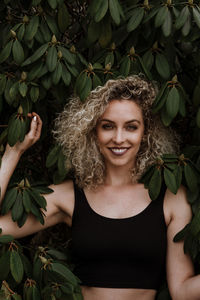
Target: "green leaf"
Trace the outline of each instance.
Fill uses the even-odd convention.
[[[34,54],[23,62],[22,66],[25,66],[30,64],[34,62],[40,58],[46,51],[49,45],[49,43],[46,43],[36,50]]]
[[[46,167],[49,168],[54,165],[57,161],[59,152],[60,152],[60,147],[56,145],[56,146],[53,147],[47,156],[46,163]]]
[[[51,85],[52,85],[52,81],[51,76],[46,75],[42,78],[42,82],[41,80],[42,84],[46,90],[50,89]]]
[[[19,191],[18,194],[14,204],[12,208],[11,214],[12,218],[12,219],[14,222],[19,220],[22,216],[24,211],[23,204],[23,200],[22,195]]]
[[[151,50],[148,51],[144,54],[142,58],[145,66],[148,70],[151,70],[152,66],[153,66],[154,58],[153,54]]]
[[[32,40],[37,32],[39,24],[39,16],[35,16],[37,15],[33,16],[27,26],[26,26],[24,38],[27,42],[28,41]]]
[[[33,188],[31,189],[27,189],[28,194],[29,192],[29,196],[31,196],[40,208],[42,208],[46,210],[46,206],[47,204],[46,199],[37,192],[38,191],[33,189]]]
[[[20,134],[21,130],[21,123],[19,119],[17,118],[18,119],[13,119],[9,120],[8,127],[8,142],[11,147],[15,145],[15,144],[19,139]]]
[[[8,45],[7,43],[6,45],[0,53],[0,64],[6,60],[10,55],[12,49],[13,41],[12,39],[9,43],[8,41]]]
[[[3,75],[2,77],[1,75],[0,82],[0,95],[2,95],[3,94],[6,87],[6,85],[7,79],[5,75]]]
[[[200,128],[200,107],[199,107],[197,112],[196,119],[196,123],[199,128]]]
[[[19,82],[15,82],[11,87],[9,91],[9,95],[11,99],[14,99],[12,100],[16,99],[17,96],[19,91]]]
[[[6,280],[7,277],[9,273],[10,269],[10,251],[6,251],[0,258],[0,268],[2,271],[0,273],[0,280]]]
[[[35,103],[37,101],[39,97],[39,87],[35,86],[32,86],[30,90],[30,96],[31,100]]]
[[[56,9],[57,5],[57,0],[48,0],[48,3],[52,9]]]
[[[110,19],[106,18],[103,19],[105,20],[101,22],[101,33],[99,37],[99,43],[102,48],[103,48],[107,47],[110,42],[111,42],[112,36],[112,29]]]
[[[170,69],[167,59],[163,54],[158,53],[156,54],[155,63],[157,72],[158,72],[163,79],[168,79],[170,76]]]
[[[57,273],[59,274],[66,279],[66,280],[74,285],[76,285],[80,282],[74,274],[65,266],[59,263],[52,263],[52,270]]]
[[[24,51],[22,46],[20,42],[16,39],[13,44],[12,50],[13,56],[13,58],[16,63],[20,65],[24,60]]]
[[[165,82],[162,86],[154,101],[152,106],[153,112],[154,113],[156,113],[162,108],[165,103],[169,92],[169,88],[167,86],[167,82]]]
[[[164,180],[166,185],[171,192],[175,194],[177,193],[178,188],[175,176],[166,166],[164,169]]]
[[[31,81],[37,77],[40,73],[44,64],[43,61],[39,61],[36,65],[31,68],[30,72],[28,72],[28,79]]]
[[[76,64],[75,63],[75,55],[71,53],[68,49],[60,46],[58,46],[58,50],[62,52],[63,57],[66,61],[68,63],[72,65]]]
[[[61,65],[60,61],[58,61],[57,64],[56,68],[53,73],[52,76],[52,81],[54,85],[57,85],[59,82],[61,78],[62,74],[62,63]]]
[[[156,167],[154,170],[153,174],[149,182],[148,189],[149,191],[149,195],[152,200],[156,200],[160,193],[162,182],[161,170]]]
[[[25,29],[25,24],[21,24],[21,25],[17,33],[18,40],[21,41],[22,41],[23,37],[24,37]]]
[[[120,66],[120,74],[121,74],[126,77],[129,75],[131,64],[131,63],[130,59],[127,55],[123,60]]]
[[[46,21],[48,25],[48,26],[53,34],[57,37],[59,37],[60,36],[60,32],[59,32],[56,20],[57,19],[53,16],[49,16],[51,15],[46,14]]]
[[[189,14],[190,16],[190,12],[188,6],[189,5],[185,5],[183,9],[181,11],[177,19],[176,18],[175,27],[176,29],[180,29],[182,26],[183,28],[183,26],[188,18]]]
[[[140,24],[141,23],[144,16],[144,8],[140,7],[137,8],[132,11],[131,17],[128,22],[127,27],[127,31],[130,32],[136,29]]]
[[[180,242],[178,241],[183,240],[188,232],[189,226],[189,224],[187,224],[181,231],[177,233],[173,239],[174,242]]]
[[[193,15],[193,17],[198,27],[200,28],[200,12],[194,7],[192,7]]]
[[[95,15],[95,22],[100,22],[98,21],[102,20],[106,13],[108,9],[108,0],[99,0],[100,4],[99,8]]]
[[[70,73],[64,65],[62,65],[62,79],[65,85],[68,86],[69,86],[69,85],[71,81],[71,74]]]
[[[23,192],[23,200],[22,198],[24,208],[27,213],[30,213],[31,209],[31,199],[27,190],[28,189],[24,189]]]
[[[17,189],[15,188],[11,188],[13,189],[8,190],[6,193],[2,203],[1,210],[1,214],[3,215],[7,214],[13,205],[16,199],[17,195]]]
[[[99,75],[94,74],[94,75],[92,79],[92,88],[94,89],[99,86],[102,86],[102,83],[99,77],[97,76]]]
[[[99,38],[101,30],[100,23],[97,23],[93,20],[92,19],[88,27],[88,42],[92,44],[93,43]]]
[[[19,84],[19,91],[22,97],[25,97],[27,93],[28,89],[28,87],[25,82],[21,82],[23,83]]]
[[[167,6],[162,6],[158,11],[158,12],[155,18],[155,26],[156,28],[161,26],[164,22],[167,16],[168,12],[168,10],[169,10]]]
[[[86,79],[85,85],[84,86],[82,90],[81,91],[79,96],[80,96],[81,101],[84,101],[86,99],[90,92],[92,88],[92,82],[91,78],[87,76]]]
[[[58,12],[58,26],[61,32],[64,33],[70,24],[71,22],[71,18],[67,8],[65,4],[66,3],[61,3],[63,4],[59,5]]]
[[[10,267],[11,273],[16,282],[20,283],[21,282],[23,278],[24,270],[20,255],[19,254],[17,251],[12,250],[10,256]]]
[[[176,87],[172,87],[170,91],[169,92],[166,102],[166,109],[169,116],[171,116],[171,118],[174,118],[177,114],[179,110],[180,98],[179,92],[178,91]]]
[[[111,16],[115,23],[118,25],[120,24],[120,15],[119,8],[120,4],[119,4],[118,0],[109,0],[109,8]]]
[[[162,25],[162,30],[165,37],[166,37],[170,36],[172,28],[172,18],[171,13],[168,9],[166,17]]]
[[[187,36],[189,34],[191,27],[191,16],[190,14],[185,22],[183,27],[182,28],[182,32],[183,36]]]
[[[163,123],[165,126],[169,126],[171,123],[173,119],[167,112],[166,109],[166,105],[162,107],[161,114],[161,119]]]
[[[191,166],[188,163],[184,165],[184,174],[186,182],[188,187],[191,191],[195,191],[196,190],[198,185],[197,180],[197,178],[195,172]]]
[[[47,69],[48,67],[49,72],[53,72],[55,69],[57,64],[58,58],[57,51],[55,46],[51,46],[48,50],[47,56],[46,59]]]
[[[10,235],[4,235],[0,236],[0,243],[5,244],[12,242],[14,239],[14,237]]]

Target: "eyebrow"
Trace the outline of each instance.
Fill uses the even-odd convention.
[[[136,119],[131,119],[133,120],[126,121],[125,124],[127,124],[131,123],[136,122],[140,124],[141,122],[140,121]],[[106,121],[104,122],[116,123],[114,121],[107,119],[101,119],[98,121],[102,122]]]

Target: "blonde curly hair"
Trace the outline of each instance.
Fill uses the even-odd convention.
[[[171,129],[166,129],[161,122],[158,116],[152,114],[151,106],[156,96],[156,89],[152,83],[137,75],[108,81],[104,86],[100,86],[91,92],[83,104],[77,96],[73,98],[65,106],[63,112],[59,114],[55,121],[55,130],[53,130],[53,134],[57,142],[62,146],[64,154],[66,158],[66,165],[70,166],[74,173],[76,179],[76,183],[81,187],[94,188],[104,183],[106,172],[104,161],[97,144],[95,129],[98,120],[105,111],[110,101],[114,99],[122,100],[124,99],[133,101],[139,105],[143,113],[145,129],[144,134],[139,151],[137,155],[136,164],[134,169],[130,170],[133,182],[136,182],[147,167],[154,162],[157,157],[165,153],[175,153],[178,151],[177,146],[177,140]]]

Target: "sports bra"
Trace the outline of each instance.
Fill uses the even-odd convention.
[[[94,287],[123,288],[153,289],[157,290],[165,276],[166,244],[166,227],[163,210],[163,205],[164,191],[162,191],[158,199],[153,201],[141,212],[136,215],[130,217],[117,219],[103,216],[95,212],[90,206],[85,195],[84,191],[74,184],[75,198],[75,204],[72,221],[72,261],[75,266],[73,273],[81,280],[82,285]]]

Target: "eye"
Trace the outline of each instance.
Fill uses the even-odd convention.
[[[113,125],[108,123],[104,124],[102,126],[103,129],[108,130],[113,129]]]
[[[136,125],[130,124],[128,125],[127,125],[126,129],[130,131],[134,131],[137,130],[138,127]]]

